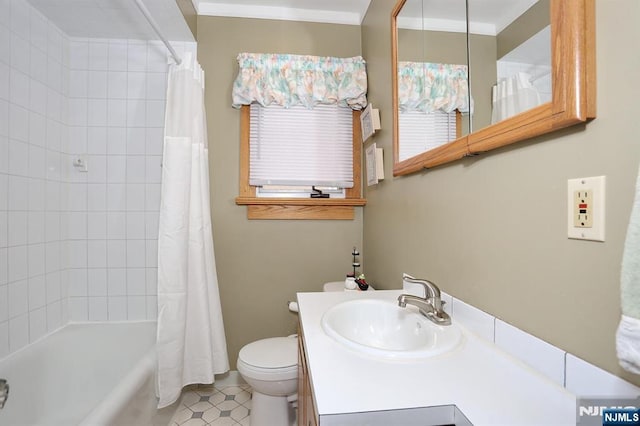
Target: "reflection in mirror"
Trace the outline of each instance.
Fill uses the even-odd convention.
[[[469,132],[469,97],[466,22],[466,0],[407,0],[397,17],[398,31],[398,60],[397,64],[398,104],[398,128],[400,143],[398,149],[398,159],[402,161],[452,141]]]
[[[468,0],[469,4],[471,67],[471,91],[476,107],[472,122],[474,131],[499,122],[520,113],[552,100],[551,73],[550,0]],[[494,51],[495,63],[475,59],[490,57]]]

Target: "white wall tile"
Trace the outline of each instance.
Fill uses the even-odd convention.
[[[87,122],[88,126],[107,126],[107,101],[104,99],[88,99],[88,113]]]
[[[146,72],[127,72],[127,99],[146,99]]]
[[[146,260],[145,260],[147,268],[156,268],[158,261],[158,244],[157,240],[146,240],[145,244],[146,246],[146,255],[145,253]]]
[[[4,211],[8,209],[8,184],[9,176],[0,172],[0,211]]]
[[[45,212],[45,242],[56,241],[60,239],[60,212]]]
[[[159,128],[164,126],[165,101],[159,100],[146,100],[146,127],[155,127]]]
[[[109,268],[107,272],[108,286],[108,296],[126,296],[126,268]]]
[[[125,268],[127,265],[127,242],[122,240],[108,240],[107,245],[107,252],[108,268]]]
[[[13,318],[28,312],[28,302],[29,298],[28,287],[28,280],[20,280],[8,284],[8,296],[9,318]]]
[[[87,99],[81,98],[74,98],[69,100],[69,124],[72,126],[87,126]]]
[[[109,41],[109,47],[108,66],[110,71],[127,71],[127,59],[128,55],[126,42],[120,41]]]
[[[28,176],[29,172],[29,147],[28,143],[12,139],[9,142],[9,173],[15,175],[24,176]]]
[[[106,71],[108,68],[108,43],[104,42],[100,42],[95,40],[89,40],[88,61],[88,68],[91,70],[99,70]]]
[[[88,98],[89,78],[89,72],[85,70],[70,70],[70,79],[69,96],[72,98]]]
[[[167,82],[167,74],[163,73],[147,73],[146,86],[146,99],[151,100],[163,100],[166,98]]]
[[[68,242],[69,252],[70,268],[86,268],[87,264],[87,240],[72,241],[74,240]]]
[[[90,240],[102,240],[107,239],[107,212],[87,212],[87,238]]]
[[[103,268],[107,267],[107,240],[91,240],[87,242],[88,250],[88,268]]]
[[[30,71],[30,52],[29,45],[28,41],[21,37],[15,34],[12,34],[11,39],[11,67],[27,75],[28,75]]]
[[[28,259],[29,277],[32,277],[45,274],[45,244],[34,244],[28,246]]]
[[[143,127],[147,126],[146,121],[146,116],[149,114],[146,110],[147,106],[145,100],[141,99],[129,99],[127,102],[127,126],[132,127]]]
[[[5,286],[8,282],[8,248],[0,248],[0,286]],[[0,303],[0,316],[2,311],[2,307]],[[0,317],[0,321],[4,320]]]
[[[46,120],[45,115],[42,115],[31,112],[29,115],[29,143],[45,148],[46,146]]]
[[[88,321],[88,301],[87,297],[69,297],[69,317],[71,321]]]
[[[585,361],[571,354],[567,354],[566,361],[566,389],[578,396],[587,397],[591,396],[602,397],[629,397],[636,398],[640,393],[640,388],[629,383],[620,378]]]
[[[126,239],[146,239],[145,216],[145,212],[128,212],[126,215]]]
[[[132,321],[145,320],[147,316],[146,311],[146,296],[128,296],[127,299],[127,320]]]
[[[146,247],[145,240],[127,240],[126,245],[126,266],[136,268],[144,268],[146,260],[145,251]]]
[[[31,44],[41,51],[46,52],[48,44],[47,35],[47,30],[48,22],[46,18],[38,11],[32,8],[31,7],[30,14],[30,38]]]
[[[87,97],[97,99],[106,99],[108,95],[108,71],[88,71],[87,93]]]
[[[57,329],[63,325],[62,314],[62,301],[58,301],[47,305],[47,331],[51,332]]]
[[[9,136],[9,102],[4,100],[0,100],[0,136]]]
[[[161,191],[161,184],[145,184],[145,211],[159,211],[160,207]]]
[[[19,349],[25,346],[29,343],[29,327],[28,314],[26,313],[17,317],[16,317],[9,320],[9,348],[10,352],[14,352]]]
[[[46,226],[45,217],[45,213],[40,211],[28,211],[28,244],[37,244],[45,242],[45,224]]]
[[[127,268],[127,295],[146,295],[146,272],[145,268]]]
[[[36,277],[30,278],[28,282],[28,296],[29,310],[32,311],[44,307],[46,304],[46,283],[44,274]]]
[[[69,269],[69,285],[68,289],[70,297],[80,297],[87,296],[88,292],[87,273],[87,269]]]
[[[69,211],[87,211],[88,201],[88,189],[86,184],[73,183],[68,186],[69,192],[69,203],[68,207]]]
[[[5,211],[0,211],[0,248],[4,248],[8,247],[8,213]]]
[[[66,215],[67,219],[67,238],[74,240],[82,240],[87,239],[87,213],[84,211],[77,212],[75,211],[71,211]]]
[[[107,159],[107,183],[126,183],[127,179],[127,157],[123,155],[110,155]]]
[[[44,83],[37,81],[32,79],[30,84],[29,101],[29,107],[31,112],[35,112],[44,116],[47,112],[47,88]]]
[[[8,202],[8,210],[28,210],[28,201],[29,179],[24,177],[16,176],[9,176],[8,183],[8,191],[9,195]]]
[[[28,156],[29,160],[29,171],[28,175],[32,178],[37,178],[44,179],[46,176],[46,150],[42,147],[30,145],[29,148],[29,152]]]
[[[26,245],[28,242],[28,216],[27,212],[15,211],[10,211],[8,214],[8,246],[13,246]]]
[[[145,211],[145,184],[126,184],[126,205],[128,211]]]
[[[108,315],[110,321],[122,321],[127,319],[127,296],[108,296]]]
[[[0,54],[3,62],[4,60],[9,66],[11,55],[11,33],[9,28],[4,25],[0,25]],[[4,18],[8,15],[4,13],[0,15],[0,19]]]
[[[87,184],[88,190],[88,211],[103,211],[107,210],[107,184]]]
[[[107,156],[103,155],[89,155],[88,160],[88,167],[87,182],[92,183],[107,183]]]
[[[168,68],[167,57],[167,51],[162,42],[152,42],[154,41],[148,43],[147,48],[147,71],[152,72],[166,72]]]
[[[93,268],[88,270],[88,292],[89,296],[107,296],[108,292],[107,291],[107,268]]]
[[[107,302],[107,297],[89,297],[88,300],[89,321],[105,321],[108,319]]]
[[[0,322],[6,322],[9,318],[9,310],[8,289],[8,285],[4,284],[5,285],[0,285]]]
[[[146,141],[145,139],[146,135],[146,128],[127,128],[127,136],[126,145],[127,155],[144,155],[146,151],[145,145]]]
[[[564,368],[565,352],[548,343],[510,325],[500,320],[496,319],[495,328],[495,342],[498,347],[527,364],[559,385],[564,386]]]
[[[0,62],[0,99],[6,100],[10,100],[10,67],[2,62]],[[1,37],[1,32],[0,35]]]
[[[89,45],[87,41],[72,40],[70,43],[70,61],[69,66],[71,70],[87,70],[89,62]]]
[[[128,57],[127,62],[129,71],[146,71],[146,65],[147,47],[146,43],[142,42],[139,43],[135,42],[129,41],[128,46]]]
[[[7,356],[9,353],[10,348],[9,347],[9,325],[8,320],[4,322],[0,322],[0,358]]]
[[[127,214],[124,212],[107,212],[107,239],[118,240],[123,240],[127,238],[127,218],[126,220]]]
[[[126,127],[127,123],[127,101],[123,99],[108,99],[108,126],[113,127]]]
[[[46,208],[46,196],[47,198],[46,189],[46,181],[41,179],[28,179],[28,207],[29,211],[44,211]]]
[[[108,74],[108,83],[107,97],[110,99],[126,99],[128,91],[128,73],[121,71],[109,71]]]
[[[129,155],[126,159],[126,183],[145,183],[146,179],[146,168],[147,160],[144,156],[136,155]]]
[[[107,135],[107,154],[112,155],[126,155],[126,129],[122,127],[119,128],[109,128]]]
[[[29,313],[29,334],[30,342],[34,342],[44,336],[47,332],[47,322],[46,307],[42,306],[41,308],[34,310]]]
[[[157,297],[153,295],[149,296],[146,296],[147,302],[147,320],[157,320]]]
[[[90,155],[103,155],[107,154],[107,138],[108,132],[106,127],[89,127],[87,130],[87,153]]]
[[[61,256],[60,252],[61,248],[61,245],[59,241],[55,241],[46,243],[45,248],[45,253],[46,259],[45,263],[46,267],[46,273],[52,273],[61,270]]]
[[[145,181],[147,183],[161,183],[162,179],[162,156],[150,155],[146,155]]]
[[[146,295],[157,295],[157,268],[147,268],[146,275]]]
[[[10,117],[9,134],[10,138],[28,143],[29,137],[29,114],[28,110],[17,105],[12,104],[9,109],[9,119]]]
[[[61,293],[60,272],[53,272],[45,276],[46,291],[46,295],[47,305],[57,301],[61,300]]]
[[[494,317],[482,311],[455,298],[453,300],[453,319],[460,323],[471,331],[477,334],[482,338],[491,342],[494,342]]]
[[[127,204],[127,184],[107,184],[107,210],[112,211],[125,211]]]
[[[43,84],[47,84],[48,80],[48,59],[46,54],[46,50],[41,50],[37,48],[32,46],[30,49],[30,76],[35,80]]]
[[[9,147],[9,139],[5,136],[0,136],[0,173],[8,173],[9,167],[9,161],[8,157]]]

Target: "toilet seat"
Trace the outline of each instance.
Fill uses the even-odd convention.
[[[294,337],[277,337],[259,340],[246,345],[240,350],[238,358],[238,370],[241,374],[250,376],[256,379],[269,381],[293,379],[297,377],[297,339]]]

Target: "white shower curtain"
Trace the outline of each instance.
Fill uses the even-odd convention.
[[[157,339],[159,408],[172,404],[179,397],[183,386],[195,383],[213,383],[214,375],[228,371],[229,366],[215,265],[210,214],[208,156],[204,101],[204,73],[194,56],[187,52],[180,65],[171,65],[168,81],[163,158],[161,206],[160,212],[158,250],[158,326]]]
[[[492,89],[492,100],[493,104],[492,113],[492,123],[498,122],[522,112],[530,109],[541,104],[540,96],[538,91],[531,82],[531,76],[523,72],[519,72],[514,75],[500,80]]]

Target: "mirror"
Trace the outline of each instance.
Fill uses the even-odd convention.
[[[402,175],[454,161],[465,156],[474,155],[595,118],[595,21],[593,0],[398,0],[392,14],[392,65],[394,125],[394,175]],[[430,126],[417,125],[408,118],[412,115],[432,115],[434,109],[450,118]],[[422,81],[411,81],[412,74],[422,76]],[[435,143],[432,128],[436,129]],[[452,125],[452,115],[457,121]]]

